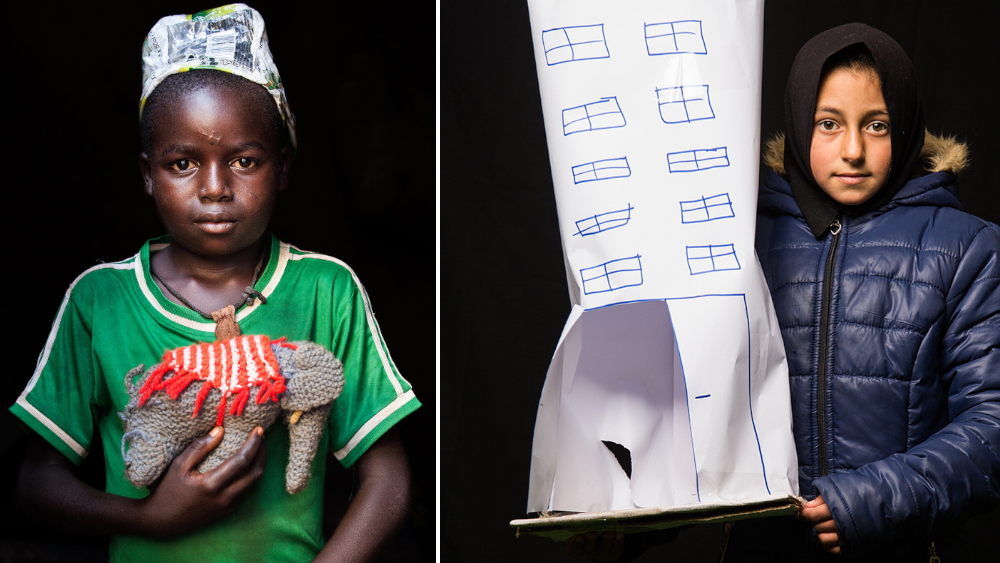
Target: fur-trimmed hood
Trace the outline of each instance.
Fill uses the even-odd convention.
[[[953,136],[937,136],[925,130],[925,140],[919,159],[927,173],[945,171],[957,176],[968,167],[968,146]],[[786,176],[783,160],[784,156],[785,136],[781,133],[766,142],[762,155],[763,163],[783,177]]]

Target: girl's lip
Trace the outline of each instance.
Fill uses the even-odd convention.
[[[846,184],[853,185],[859,184],[869,178],[869,175],[859,174],[841,174],[835,176],[838,180]]]

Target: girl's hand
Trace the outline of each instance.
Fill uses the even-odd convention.
[[[838,528],[828,507],[821,495],[806,503],[805,507],[801,510],[798,516],[802,519],[811,524],[817,532],[819,541],[825,550],[830,553],[839,555],[841,551],[839,544]]]

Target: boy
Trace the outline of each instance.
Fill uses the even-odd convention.
[[[331,257],[300,251],[266,233],[277,193],[286,187],[295,127],[268,49],[261,16],[241,4],[183,17],[164,18],[152,29],[144,54],[144,91],[142,108],[143,170],[146,192],[153,197],[168,236],[147,243],[135,258],[90,269],[70,285],[34,375],[11,411],[35,431],[18,484],[23,504],[76,531],[112,534],[111,560],[157,561],[367,561],[398,526],[407,511],[409,475],[405,454],[392,426],[420,405],[391,362],[363,291],[352,271]],[[122,378],[135,365],[157,363],[164,350],[215,339],[218,327],[236,324],[241,332],[317,342],[332,351],[344,364],[345,388],[331,410],[328,438],[321,440],[308,488],[293,497],[283,490],[289,436],[281,424],[254,431],[237,454],[204,476],[193,469],[225,436],[219,427],[177,456],[153,491],[135,489],[123,477],[122,430],[117,414],[127,401]],[[323,477],[328,450],[346,467],[356,463],[360,489],[326,547],[321,536]],[[105,444],[108,493],[91,489],[71,472],[86,454],[96,426]],[[230,322],[214,321],[228,309]]]

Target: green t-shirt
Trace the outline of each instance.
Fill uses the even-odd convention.
[[[345,384],[330,413],[330,421],[312,465],[309,486],[294,496],[285,491],[285,471],[288,455],[288,433],[283,423],[276,423],[266,432],[267,462],[263,478],[252,487],[235,513],[205,528],[171,540],[157,540],[133,536],[114,536],[111,545],[111,561],[148,563],[188,561],[249,562],[311,561],[322,547],[323,477],[329,452],[345,467],[352,465],[380,435],[420,405],[406,380],[399,375],[386,349],[365,292],[353,271],[335,258],[299,250],[272,237],[269,261],[256,286],[268,302],[239,308],[236,315],[243,333],[315,342],[329,348],[343,363]],[[107,492],[139,499],[149,494],[147,489],[136,489],[125,479],[120,447],[124,430],[117,414],[129,401],[123,380],[127,372],[141,363],[148,367],[159,362],[164,351],[198,342],[214,342],[214,323],[167,299],[149,275],[149,255],[169,245],[169,237],[148,241],[137,255],[121,262],[102,264],[86,271],[72,283],[60,307],[34,375],[10,411],[78,465],[88,453],[96,429],[104,442]]]

